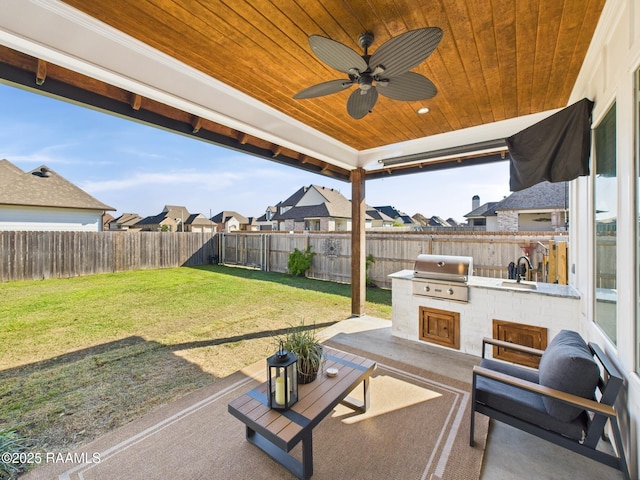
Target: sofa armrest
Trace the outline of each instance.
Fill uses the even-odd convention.
[[[610,418],[616,418],[616,413],[613,407],[582,397],[547,387],[479,366],[473,366],[473,373],[474,378],[473,383],[475,389],[475,377],[478,375],[484,377],[519,388],[526,390],[567,403],[588,411],[604,415]]]
[[[506,348],[517,351],[534,355],[541,357],[544,352],[544,350],[537,349],[530,347],[500,340],[487,337],[483,338],[482,354],[482,358],[485,358],[485,347],[487,344],[498,347]]]

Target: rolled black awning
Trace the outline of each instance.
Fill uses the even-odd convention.
[[[579,176],[589,175],[589,164],[591,145],[591,113],[595,102],[585,98],[545,119],[506,139],[510,155],[510,191],[520,191],[543,181],[558,182],[573,180]]]

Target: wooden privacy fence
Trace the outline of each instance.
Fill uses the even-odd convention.
[[[509,262],[515,262],[522,255],[528,255],[535,267],[530,280],[554,283],[567,283],[566,237],[552,232],[520,232],[516,233],[488,232],[415,232],[366,232],[366,254],[374,258],[368,269],[368,276],[372,282],[381,287],[390,287],[389,274],[404,269],[412,269],[418,254],[460,255],[473,257],[475,275],[507,279]],[[346,283],[350,282],[351,258],[350,232],[298,233],[243,233],[220,233],[220,263],[247,266],[275,272],[286,272],[289,254],[296,248],[303,251],[308,245],[315,254],[308,277]],[[557,255],[557,246],[564,246],[564,255]],[[558,261],[565,262],[561,266]]]
[[[251,267],[274,272],[286,273],[289,254],[296,248],[303,250],[310,246],[315,255],[308,277],[346,283],[350,283],[351,259],[350,232],[300,233],[221,233],[212,237],[208,234],[167,232],[32,232],[0,231],[0,281],[5,281],[68,277],[129,270],[203,265],[213,262]],[[390,287],[389,273],[412,268],[418,253],[473,256],[475,275],[506,278],[508,265],[526,252],[536,269],[530,280],[565,283],[567,274],[566,237],[544,232],[519,233],[481,232],[367,232],[366,237],[366,253],[375,261],[368,266],[368,278],[379,287]]]
[[[217,254],[217,239],[209,234],[195,233],[147,232],[54,232],[0,231],[0,281],[39,279],[58,277],[68,277],[129,270],[166,268],[180,266],[192,266],[210,263]]]

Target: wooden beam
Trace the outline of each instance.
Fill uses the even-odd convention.
[[[352,316],[361,316],[365,314],[366,287],[366,248],[365,225],[366,206],[365,199],[365,170],[360,167],[351,172],[352,196],[352,221],[351,244],[351,282]]]
[[[249,136],[247,133],[243,133],[238,140],[240,144],[244,145],[248,142]]]
[[[198,133],[202,126],[202,118],[200,117],[194,117],[191,124],[193,128],[192,133]]]
[[[131,106],[133,110],[137,111],[141,108],[142,98],[139,94],[133,94],[133,96],[131,100]]]
[[[272,150],[274,158],[278,156],[282,153],[283,149],[284,148],[280,145],[276,145],[275,147],[276,148]]]
[[[37,63],[36,80],[36,84],[39,86],[43,85],[45,81],[47,74],[47,64],[44,60],[40,59],[38,59]]]

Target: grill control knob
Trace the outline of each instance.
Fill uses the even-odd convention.
[[[454,290],[451,288],[450,287],[447,291],[447,292],[449,295],[453,295],[454,294]]]
[[[424,289],[425,292],[429,292],[431,290],[429,286],[425,286]]]

